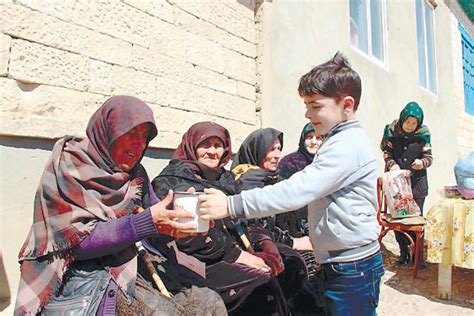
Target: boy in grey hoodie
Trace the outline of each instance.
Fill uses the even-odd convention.
[[[380,228],[376,218],[377,207],[376,194],[377,166],[371,143],[366,133],[355,116],[361,96],[361,81],[359,75],[350,66],[346,58],[338,52],[331,60],[316,67],[300,78],[298,91],[306,106],[306,117],[311,121],[318,135],[327,135],[312,163],[303,170],[294,174],[288,179],[266,187],[249,190],[234,196],[226,196],[218,190],[211,189],[205,190],[207,194],[199,197],[201,217],[205,219],[215,219],[229,216],[234,217],[257,218],[295,210],[308,204],[309,231],[317,262],[321,265],[316,278],[317,286],[312,287],[313,295],[317,305],[324,309],[325,314],[336,315],[375,315],[379,297],[380,278],[384,273],[378,239]]]

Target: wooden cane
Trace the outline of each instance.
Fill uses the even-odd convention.
[[[247,236],[246,235],[242,226],[241,223],[237,222],[235,225],[236,230],[240,238],[243,243],[245,248],[248,252],[253,254],[255,252]]]
[[[168,290],[167,290],[165,285],[158,274],[148,253],[146,249],[144,247],[141,241],[139,241],[135,243],[139,254],[144,261],[146,265],[148,271],[151,275],[157,287],[162,294],[171,299],[171,295]],[[138,206],[134,209],[136,213],[141,213],[144,209]]]

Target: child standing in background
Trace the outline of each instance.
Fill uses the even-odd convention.
[[[385,170],[389,171],[401,169],[411,170],[411,184],[414,198],[421,211],[421,215],[423,215],[423,207],[425,199],[428,193],[427,168],[431,166],[433,159],[431,151],[430,133],[427,127],[423,124],[424,114],[422,108],[415,102],[409,102],[401,112],[399,118],[391,123],[386,125],[384,131],[381,146],[385,163]],[[406,264],[410,262],[410,253],[408,249],[409,240],[401,233],[396,231],[395,234],[400,247],[400,258],[398,262],[401,264]]]

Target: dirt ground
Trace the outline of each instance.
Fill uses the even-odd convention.
[[[386,272],[383,278],[379,306],[377,310],[378,315],[414,315],[413,313],[420,315],[474,315],[474,270],[452,267],[452,296],[451,300],[442,300],[437,297],[438,269],[438,264],[428,263],[426,269],[419,270],[417,279],[413,279],[412,275],[413,269],[413,265],[397,265],[399,250],[393,232],[389,232],[383,240],[382,250],[384,261],[384,265]]]

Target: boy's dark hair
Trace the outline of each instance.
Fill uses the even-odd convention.
[[[354,98],[354,111],[357,110],[360,101],[361,93],[361,80],[357,72],[352,69],[347,59],[338,51],[331,60],[317,66],[301,77],[298,89],[300,96],[309,96],[315,94],[320,94],[324,96],[336,98],[338,101],[345,96],[350,96]]]

